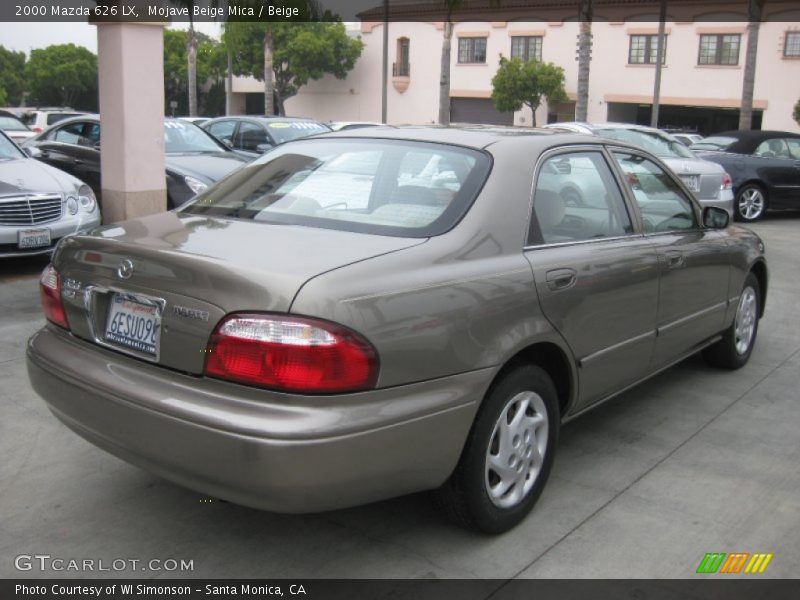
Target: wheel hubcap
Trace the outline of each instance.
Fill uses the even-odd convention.
[[[745,218],[749,220],[754,219],[761,215],[764,209],[764,197],[760,190],[754,188],[750,188],[743,191],[739,199],[738,206],[740,214]]]
[[[749,349],[754,335],[757,317],[757,303],[755,291],[752,287],[747,287],[743,292],[738,305],[735,322],[735,346],[736,350],[739,355],[744,355]]]
[[[526,391],[513,396],[503,409],[492,433],[486,454],[485,473],[485,486],[490,499],[498,507],[509,508],[519,504],[531,490],[542,467],[548,439],[548,427],[547,410],[543,400],[536,392]]]

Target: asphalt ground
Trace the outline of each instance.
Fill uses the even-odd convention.
[[[564,427],[551,479],[534,511],[520,526],[503,536],[489,537],[464,531],[439,518],[424,493],[319,515],[289,516],[262,512],[207,498],[135,468],[99,450],[61,425],[29,386],[24,357],[26,339],[42,325],[36,280],[47,259],[3,260],[0,269],[0,577],[74,577],[391,578],[692,578],[706,552],[772,552],[773,557],[763,575],[717,575],[713,577],[800,578],[800,328],[798,324],[800,265],[797,247],[800,213],[772,215],[753,227],[765,240],[770,270],[769,299],[751,360],[745,368],[731,373],[710,368],[698,357],[691,358]],[[120,559],[126,561],[124,570],[107,572],[42,570],[36,562],[27,572],[16,569],[17,556],[39,554],[61,559],[94,560],[94,569]],[[166,571],[151,559],[192,561],[193,570]]]

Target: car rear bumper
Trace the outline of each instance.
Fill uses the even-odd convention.
[[[350,506],[440,486],[455,467],[481,398],[493,373],[488,369],[425,382],[356,394],[309,397],[281,394],[178,373],[103,349],[48,326],[36,333],[28,342],[28,373],[34,388],[63,423],[91,442],[129,462],[202,493],[252,507],[288,513],[312,512]]]

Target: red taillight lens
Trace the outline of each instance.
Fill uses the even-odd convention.
[[[373,388],[377,381],[379,359],[372,346],[358,334],[340,325],[309,318],[258,314],[233,314],[223,319],[216,328],[210,339],[205,366],[206,375],[241,383],[285,391],[305,393],[334,393],[358,391]]]
[[[39,133],[42,131],[42,128],[38,127],[34,127],[33,130],[33,132],[38,134]]]
[[[723,173],[722,178],[721,189],[724,190],[731,189],[732,187],[732,180],[729,174],[727,173]]]
[[[46,318],[53,323],[66,329],[70,329],[61,299],[61,285],[60,276],[50,263],[44,270],[41,276],[39,284],[42,308]]]

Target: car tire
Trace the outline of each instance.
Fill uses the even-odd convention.
[[[763,217],[767,209],[767,194],[763,187],[754,183],[750,183],[745,185],[737,192],[734,209],[734,215],[737,221],[746,222],[753,222],[758,220]]]
[[[758,280],[753,273],[749,273],[745,280],[744,286],[738,302],[736,315],[732,324],[725,332],[721,340],[703,351],[703,357],[710,364],[717,367],[731,369],[737,369],[745,365],[748,361],[756,340],[761,309],[761,303],[760,288]]]
[[[537,365],[521,365],[506,373],[489,389],[470,432],[457,467],[446,483],[434,493],[434,502],[444,515],[461,526],[484,533],[498,534],[513,528],[528,514],[540,496],[551,470],[558,438],[560,419],[557,393],[551,377]]]

